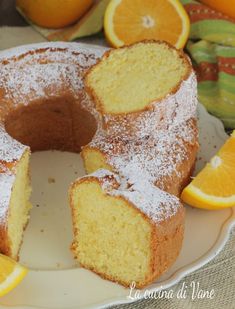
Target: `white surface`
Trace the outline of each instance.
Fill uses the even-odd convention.
[[[19,309],[27,308],[42,309],[100,308],[102,306],[131,301],[127,297],[129,290],[110,282],[103,280],[92,272],[76,267],[69,249],[72,237],[70,209],[68,205],[67,192],[70,183],[84,173],[80,156],[76,154],[48,151],[33,154],[31,163],[32,167],[32,175],[33,193],[32,198],[33,208],[29,225],[26,231],[23,247],[21,253],[21,262],[32,269],[25,280],[12,292],[0,300],[0,308],[12,307]],[[183,248],[179,257],[171,269],[159,280],[147,288],[154,290],[169,287],[176,283],[183,277],[210,261],[222,248],[228,238],[230,229],[235,222],[235,209],[227,209],[219,211],[206,211],[187,207],[186,224],[186,230]],[[208,114],[200,104],[199,109],[200,144],[202,149],[198,155],[197,171],[214,155],[219,147],[223,144],[227,137],[220,121]],[[55,178],[55,183],[51,182],[50,178]]]

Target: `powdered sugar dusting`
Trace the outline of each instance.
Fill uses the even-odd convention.
[[[136,181],[131,187],[126,190],[119,190],[115,191],[114,195],[119,196],[117,195],[123,196],[150,218],[156,223],[163,221],[172,216],[176,214],[178,210],[181,205],[179,199],[176,197],[171,195],[166,192],[161,190],[152,184],[147,181]]]
[[[120,178],[118,175],[111,172],[105,169],[99,169],[93,173],[83,177],[84,178],[88,178],[93,177],[98,178],[100,183],[102,186],[103,190],[108,191],[113,190],[115,187],[116,189],[121,186],[121,182],[122,183]]]
[[[36,52],[40,49],[48,49],[52,50],[59,49],[66,49],[70,51],[71,52],[77,52],[79,51],[85,54],[93,54],[95,53],[100,57],[107,48],[99,46],[88,44],[78,43],[56,42],[45,42],[41,43],[24,45],[16,47],[1,51],[0,54],[0,60],[9,60],[9,59],[18,57],[29,52],[32,54],[32,52]]]
[[[10,137],[2,126],[0,126],[0,162],[12,162],[20,159],[23,154],[28,147],[23,145],[11,137],[11,135]]]
[[[130,183],[130,179],[123,177],[117,175],[109,171],[101,169],[90,175],[99,179],[103,189],[109,194],[113,196],[119,196],[124,197],[136,207],[143,213],[149,217],[154,223],[158,223],[176,214],[178,210],[181,206],[180,202],[178,198],[167,193],[161,190],[148,181],[148,178],[146,178],[142,175],[137,173],[134,182]],[[106,176],[110,179],[115,179],[115,184],[118,183],[120,187],[116,188],[108,182],[109,186],[107,184]]]
[[[0,88],[4,88],[5,92],[5,100],[8,100],[15,105],[24,104],[28,104],[32,101],[44,97],[51,97],[59,95],[62,90],[71,91],[74,97],[79,97],[80,93],[84,86],[82,80],[84,72],[92,65],[96,63],[97,59],[104,53],[105,49],[90,48],[85,45],[75,43],[70,45],[61,43],[51,44],[36,44],[36,50],[24,47],[9,51],[11,58],[4,59],[0,64],[1,71]],[[3,56],[0,52],[0,60],[8,53],[3,51]],[[20,52],[26,52],[21,55]]]
[[[160,222],[176,214],[180,206],[180,202],[178,198],[159,189],[165,187],[165,178],[175,176],[181,177],[181,173],[176,167],[188,159],[188,145],[197,143],[197,131],[192,124],[194,120],[191,118],[188,122],[170,127],[169,130],[162,129],[157,131],[153,131],[152,134],[143,138],[130,140],[127,136],[125,139],[118,137],[111,137],[104,132],[97,135],[90,145],[101,150],[105,155],[107,161],[120,176],[119,181],[120,185],[118,189],[111,190],[111,194],[115,196],[120,195],[126,198],[135,205],[155,222]],[[104,178],[104,172],[100,175]],[[155,187],[156,182],[159,187]]]
[[[144,138],[130,140],[126,135],[126,138],[115,137],[111,137],[102,130],[102,134],[97,134],[90,144],[91,147],[100,149],[105,155],[108,164],[112,166],[116,172],[133,181],[139,176],[139,178],[145,178],[153,183],[160,182],[165,176],[169,176],[173,173],[180,173],[176,170],[178,165],[188,158],[188,144],[194,145],[197,141],[197,131],[192,125],[192,121],[175,126],[173,126],[167,130],[157,130]]]

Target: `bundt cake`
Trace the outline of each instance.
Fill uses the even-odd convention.
[[[188,57],[166,43],[148,41],[115,50],[108,50],[75,43],[48,43],[23,47],[0,53],[0,227],[0,252],[17,259],[24,229],[29,217],[30,204],[29,163],[30,151],[53,149],[77,152],[81,151],[87,173],[92,173],[77,180],[72,184],[69,193],[74,231],[74,238],[72,249],[75,257],[83,267],[90,269],[103,277],[127,286],[135,280],[137,287],[143,287],[161,275],[175,260],[179,253],[182,244],[184,227],[184,209],[178,197],[182,189],[188,182],[194,166],[196,154],[198,148],[196,114],[197,99],[196,92],[196,79]]]

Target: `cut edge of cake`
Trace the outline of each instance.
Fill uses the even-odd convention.
[[[9,208],[5,210],[5,227],[4,231],[1,227],[0,234],[5,234],[5,237],[2,237],[3,241],[0,242],[0,251],[5,254],[14,259],[17,260],[19,259],[19,252],[23,239],[23,233],[27,225],[29,218],[29,214],[32,207],[30,201],[31,189],[29,171],[29,167],[30,151],[28,147],[27,147],[19,161],[14,165],[9,174],[2,176],[6,179],[1,179],[3,186],[11,186],[11,196],[6,196],[2,198],[6,199],[9,198]]]
[[[187,79],[192,71],[189,58],[180,50],[163,41],[150,41],[141,42],[115,49],[107,51],[104,55],[85,75],[85,83],[87,91],[96,103],[96,107],[102,114],[117,115],[121,115],[127,113],[141,112],[150,108],[152,104],[162,100],[169,95],[173,94],[179,89],[182,82]]]

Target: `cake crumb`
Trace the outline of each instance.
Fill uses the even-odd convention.
[[[55,178],[51,177],[48,178],[48,183],[51,184],[51,183],[55,183]]]

